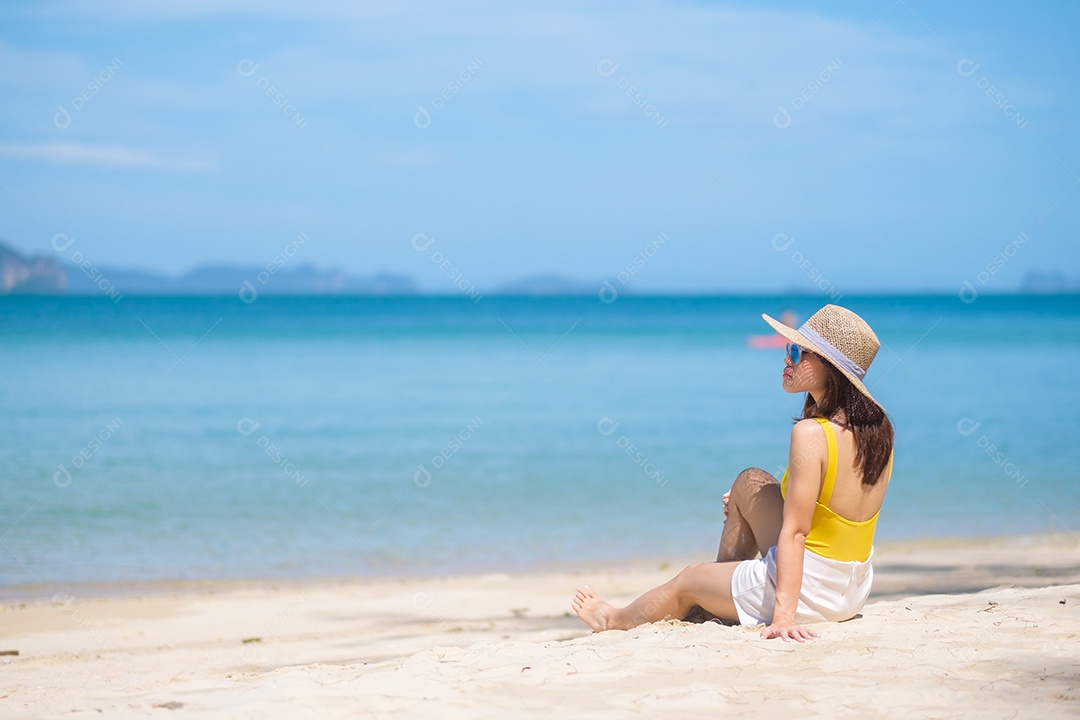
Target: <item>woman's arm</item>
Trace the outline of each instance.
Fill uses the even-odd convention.
[[[814,632],[796,624],[795,617],[801,590],[806,535],[809,531],[816,503],[820,493],[828,460],[828,452],[824,433],[819,423],[813,420],[802,420],[792,428],[789,456],[789,474],[782,526],[777,544],[777,578],[776,599],[772,623],[761,632],[763,638],[778,637],[800,641],[817,636]]]

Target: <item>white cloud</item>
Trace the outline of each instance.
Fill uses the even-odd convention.
[[[0,156],[19,159],[34,158],[66,165],[84,165],[101,167],[188,171],[203,172],[215,169],[215,162],[194,158],[166,158],[149,151],[113,145],[102,145],[96,146],[74,142],[37,142],[32,144],[18,143],[0,144]]]

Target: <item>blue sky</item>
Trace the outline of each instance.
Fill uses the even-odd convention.
[[[95,264],[178,272],[212,261],[265,266],[292,244],[290,263],[337,267],[362,276],[383,271],[409,274],[424,288],[454,292],[450,269],[482,290],[522,276],[552,273],[647,291],[803,291],[958,290],[966,282],[987,291],[1012,289],[1031,270],[1080,275],[1080,96],[1077,79],[1080,6],[1066,2],[1037,5],[898,1],[833,3],[583,2],[552,0],[490,2],[326,3],[133,0],[126,2],[6,2],[0,12],[0,236],[22,250],[67,259],[76,250]]]

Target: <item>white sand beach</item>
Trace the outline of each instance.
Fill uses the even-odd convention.
[[[716,624],[656,623],[625,632],[592,633],[568,610],[573,589],[586,582],[618,604],[668,577],[691,557],[601,570],[569,569],[521,574],[294,583],[258,582],[192,583],[131,589],[44,589],[40,599],[8,600],[0,613],[0,650],[19,654],[0,656],[0,715],[13,718],[241,717],[528,718],[564,713],[569,717],[852,717],[1060,717],[1080,715],[1080,538],[1064,535],[970,541],[930,541],[879,546],[875,558],[875,594],[860,617],[845,623],[814,626],[821,637],[807,644],[759,640],[757,630]]]

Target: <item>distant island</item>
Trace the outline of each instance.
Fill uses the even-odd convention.
[[[104,294],[234,295],[250,287],[260,294],[302,295],[317,294],[408,295],[420,293],[412,279],[407,276],[381,273],[365,278],[350,275],[340,270],[320,270],[311,265],[272,267],[225,265],[203,265],[175,278],[159,273],[112,267],[99,267],[91,265],[64,264],[49,255],[24,256],[9,245],[0,242],[0,294],[26,294],[71,295]]]
[[[367,277],[351,275],[339,269],[321,270],[310,264],[296,265],[247,266],[220,264],[199,266],[179,276],[117,267],[97,267],[75,256],[76,264],[63,263],[49,254],[25,255],[0,240],[0,295],[107,295],[113,297],[125,295],[239,295],[265,294],[276,295],[357,295],[390,296],[432,294],[419,288],[411,277],[402,274],[380,273]],[[523,278],[498,286],[489,294],[539,296],[595,295],[606,285],[603,280],[588,282],[551,274],[542,274]],[[1036,294],[1080,293],[1080,279],[1057,273],[1029,273],[1014,292]],[[639,294],[620,284],[618,293]]]
[[[1027,274],[1021,284],[1020,292],[1032,294],[1049,294],[1080,293],[1080,278],[1071,278],[1060,272],[1046,273],[1033,272]]]
[[[85,262],[80,255],[74,256],[75,264],[63,263],[49,255],[26,256],[0,240],[0,294],[91,295],[103,294],[114,297],[125,295],[236,295],[251,297],[255,294],[290,295],[424,295],[411,277],[398,274],[378,273],[368,277],[353,276],[339,269],[321,270],[309,264],[296,265],[247,266],[218,264],[199,266],[179,276],[171,277],[161,273],[106,266],[100,267]],[[527,277],[497,287],[494,294],[511,295],[579,295],[596,293],[603,281],[585,282],[550,274]]]
[[[66,292],[67,284],[67,274],[61,264],[54,259],[43,255],[25,257],[6,244],[0,242],[0,294],[54,294]]]

